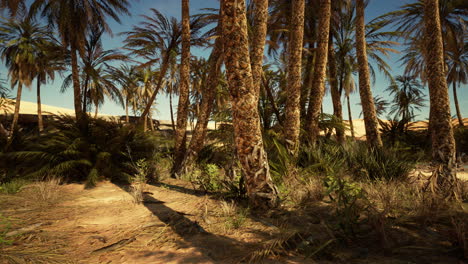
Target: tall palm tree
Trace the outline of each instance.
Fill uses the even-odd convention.
[[[458,118],[459,126],[464,127],[464,123],[459,104],[458,100],[457,89],[457,85],[464,84],[468,83],[468,41],[460,41],[453,43],[452,41],[451,45],[456,45],[448,51],[448,56],[449,58],[447,62],[448,66],[447,80],[448,84],[452,84],[453,90],[453,98],[454,100],[456,113]],[[466,34],[462,37],[467,37],[468,35]]]
[[[292,3],[292,11],[289,31],[288,52],[288,67],[287,72],[288,76],[287,83],[287,90],[288,96],[285,111],[284,136],[287,148],[290,153],[295,156],[297,154],[299,145],[300,123],[300,99],[302,83],[301,85],[301,72],[304,29],[304,20],[305,0],[294,0]]]
[[[393,96],[393,105],[390,110],[390,114],[394,114],[400,117],[400,120],[403,120],[407,122],[411,121],[415,116],[414,111],[420,109],[425,106],[424,101],[424,96],[422,92],[423,86],[419,82],[419,81],[412,76],[396,76],[395,81],[385,90]]]
[[[50,25],[56,28],[64,46],[69,48],[70,52],[73,85],[75,114],[77,119],[81,119],[83,116],[82,101],[81,103],[82,96],[77,52],[83,55],[88,31],[102,30],[111,32],[106,20],[108,16],[120,23],[119,14],[129,14],[128,10],[129,4],[129,0],[96,0],[92,1],[82,0],[35,0],[31,6],[30,11],[30,16],[39,15],[46,18]]]
[[[120,85],[120,92],[122,96],[124,101],[125,117],[126,123],[130,123],[129,112],[129,108],[131,105],[131,103],[136,96],[138,83],[138,72],[135,66],[131,66],[126,64],[122,64],[119,68],[111,67],[110,69],[113,80]]]
[[[263,208],[276,206],[278,201],[278,194],[276,188],[273,184],[270,174],[267,156],[264,149],[258,111],[258,103],[251,72],[251,67],[247,27],[246,8],[244,0],[237,1],[224,1],[223,4],[224,19],[223,24],[223,34],[225,53],[225,59],[226,71],[231,100],[237,153],[245,179],[247,194],[253,207],[258,207]]]
[[[311,96],[307,116],[307,124],[306,124],[309,142],[314,145],[317,140],[319,135],[319,122],[324,93],[325,95],[325,86],[326,70],[328,55],[329,43],[328,45],[330,31],[331,9],[331,0],[320,0],[320,15],[318,25],[318,36],[314,70],[313,80],[311,90]]]
[[[258,0],[250,2],[253,4],[253,25],[251,41],[251,54],[250,52],[252,66],[252,70],[254,86],[258,94],[260,93],[260,89],[262,80],[264,49],[267,33],[268,11],[268,0]]]
[[[370,85],[370,77],[367,54],[367,50],[365,34],[364,11],[365,7],[364,0],[356,0],[356,32],[355,36],[356,40],[356,50],[359,73],[359,91],[363,110],[366,134],[366,138],[369,145],[373,147],[379,147],[383,145],[378,130],[378,122],[377,118]]]
[[[175,143],[173,171],[173,175],[175,178],[175,173],[179,168],[184,157],[186,149],[186,134],[189,102],[190,80],[190,23],[189,0],[182,0],[182,46],[180,70],[179,102],[177,112],[177,123],[175,137]]]
[[[439,12],[439,0],[424,0],[424,36],[426,47],[424,56],[426,61],[427,73],[427,78],[429,87],[431,114],[430,118],[432,139],[432,160],[436,168],[433,174],[435,178],[432,182],[433,190],[444,197],[452,196],[456,190],[457,179],[455,168],[455,143],[452,126],[451,119],[448,90],[446,78],[441,23]]]
[[[160,73],[156,81],[155,90],[160,90],[168,70],[173,54],[179,54],[178,48],[181,41],[182,32],[180,23],[174,17],[168,18],[157,10],[152,8],[151,10],[152,16],[142,15],[145,20],[141,22],[130,31],[121,33],[127,37],[124,41],[126,47],[133,55],[145,60],[141,68],[159,62]],[[199,37],[200,32],[204,25],[204,21],[197,17],[191,20],[190,24],[191,34],[191,46],[196,46],[203,45],[206,41]],[[152,93],[152,97],[149,99],[148,103],[142,112],[140,119],[140,124],[147,117],[156,97],[157,93]]]
[[[51,38],[46,28],[42,27],[38,24],[28,19],[19,21],[10,19],[0,23],[0,56],[7,66],[12,86],[17,85],[17,93],[13,120],[11,128],[12,134],[16,131],[19,117],[21,98],[23,85],[29,87],[31,86],[32,80],[36,77],[39,72],[38,68],[40,65],[39,61],[41,52],[50,42]]]

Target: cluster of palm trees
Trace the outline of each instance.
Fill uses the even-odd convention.
[[[387,90],[394,98],[390,113],[403,120],[411,120],[424,103],[422,83],[429,85],[430,107],[430,129],[433,141],[433,158],[439,167],[439,186],[454,181],[453,163],[455,154],[448,95],[448,84],[452,84],[459,124],[463,125],[456,92],[461,83],[467,83],[468,77],[466,19],[468,8],[459,0],[416,0],[400,9],[365,23],[366,0],[251,0],[221,0],[219,9],[205,9],[206,13],[189,16],[189,0],[181,0],[182,21],[167,17],[154,8],[128,31],[123,33],[125,54],[118,50],[107,50],[102,46],[101,35],[112,32],[106,21],[110,18],[120,23],[120,14],[128,14],[129,0],[35,0],[28,6],[22,0],[0,0],[0,8],[9,11],[10,18],[0,21],[0,55],[8,69],[11,83],[18,90],[12,129],[17,128],[22,87],[37,81],[39,116],[40,112],[40,86],[58,74],[70,72],[64,79],[62,91],[72,87],[76,119],[82,119],[94,106],[95,116],[107,97],[124,106],[128,123],[130,108],[139,117],[139,122],[146,130],[157,94],[165,92],[170,96],[172,125],[175,133],[174,176],[180,175],[190,168],[204,144],[210,118],[226,112],[234,127],[236,151],[246,181],[247,193],[254,206],[274,206],[277,202],[277,191],[269,175],[268,159],[263,146],[262,130],[275,128],[282,133],[287,150],[293,157],[297,156],[301,144],[316,144],[320,133],[323,99],[327,90],[331,93],[334,119],[343,122],[342,98],[346,98],[350,128],[354,138],[349,94],[359,91],[368,145],[375,148],[382,147],[378,126],[378,117],[388,103],[371,93],[377,70],[389,78],[392,84]],[[398,39],[403,39],[405,47],[401,61],[406,70],[404,76],[392,77],[387,58],[391,53],[399,53],[395,48]],[[210,58],[197,58],[191,55],[190,47],[211,47]],[[198,120],[189,143],[186,127],[190,118]],[[335,126],[336,141],[345,142],[344,126]],[[172,94],[178,94],[177,119],[172,116]],[[267,65],[263,60],[266,53],[270,61]],[[386,30],[393,25],[397,28],[392,31]],[[47,21],[46,28],[39,21]],[[39,120],[39,131],[44,128]]]

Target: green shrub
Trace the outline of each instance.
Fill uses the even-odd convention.
[[[54,175],[70,181],[85,181],[88,187],[94,186],[99,179],[104,178],[116,181],[131,182],[131,176],[137,172],[131,161],[151,158],[155,149],[155,141],[146,134],[129,127],[123,126],[115,122],[111,122],[100,119],[89,119],[81,123],[76,122],[74,118],[65,116],[58,118],[42,135],[27,143],[23,150],[6,153],[5,155],[9,161],[22,168],[20,176],[42,179],[50,175]]]
[[[348,148],[348,153],[347,161],[350,172],[358,179],[368,179],[372,180],[381,179],[386,180],[405,179],[414,168],[417,161],[417,157],[409,157],[403,152],[394,149],[376,148],[369,148],[365,143],[357,143]]]
[[[23,179],[14,179],[10,181],[2,184],[0,184],[0,193],[11,194],[15,194],[19,192],[22,188],[24,186],[29,182]]]
[[[6,239],[6,235],[10,229],[11,228],[11,224],[9,220],[0,213],[0,246],[3,245],[11,245],[12,241]]]

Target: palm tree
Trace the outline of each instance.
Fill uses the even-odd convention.
[[[301,86],[302,88],[301,79],[302,51],[303,47],[304,25],[304,20],[305,0],[296,0],[292,2],[292,9],[289,33],[288,52],[288,67],[287,71],[288,75],[287,86],[287,92],[288,94],[285,111],[284,136],[287,148],[290,153],[295,156],[297,154],[299,145],[300,123],[300,104]]]
[[[414,77],[410,76],[397,76],[394,82],[385,90],[393,96],[393,105],[390,110],[390,114],[394,114],[400,117],[400,120],[407,122],[411,121],[415,116],[414,112],[420,109],[425,106],[424,101],[424,96],[422,92],[423,86]]]
[[[255,0],[257,1],[250,1],[253,6],[253,25],[251,41],[251,54],[250,52],[252,66],[252,70],[254,86],[257,92],[257,96],[259,96],[262,80],[264,49],[266,38],[267,33],[268,11],[268,0]]]
[[[438,0],[424,0],[424,36],[426,47],[424,55],[426,61],[427,73],[426,71],[429,88],[431,113],[430,117],[432,140],[432,160],[436,168],[433,174],[434,180],[431,181],[433,190],[444,197],[451,196],[457,191],[457,180],[455,168],[455,143],[451,120],[448,90],[445,71],[444,53],[443,44],[441,22],[439,14],[439,4]]]
[[[5,21],[0,24],[0,56],[5,63],[9,70],[9,74],[12,86],[17,85],[17,93],[13,120],[11,128],[12,134],[16,131],[19,117],[21,98],[23,85],[30,87],[33,79],[40,73],[39,69],[40,65],[39,61],[41,56],[41,52],[50,42],[51,38],[46,29],[28,19],[19,21],[10,19]]]
[[[383,145],[378,131],[378,123],[370,85],[370,76],[367,55],[367,50],[365,34],[364,11],[365,7],[364,0],[356,0],[356,36],[355,34],[356,42],[356,50],[359,73],[359,89],[363,111],[367,141],[371,147],[379,147]]]
[[[110,32],[110,28],[106,20],[108,16],[120,23],[119,14],[128,14],[129,0],[96,0],[92,1],[80,0],[35,0],[31,6],[30,11],[30,16],[38,14],[46,18],[50,25],[56,28],[64,46],[69,48],[70,52],[72,76],[74,95],[74,103],[76,119],[80,120],[83,116],[82,101],[81,103],[82,96],[80,84],[80,78],[77,52],[83,54],[86,41],[86,36],[89,31],[98,31],[102,30]]]
[[[184,157],[186,149],[186,135],[189,101],[190,79],[190,23],[189,4],[189,0],[182,0],[182,48],[180,70],[179,102],[177,112],[177,123],[175,137],[175,143],[173,171],[173,175],[175,178],[175,173],[179,168]]]
[[[110,69],[113,80],[120,85],[120,92],[124,100],[125,115],[126,119],[126,123],[130,123],[129,112],[129,108],[133,100],[136,96],[138,84],[138,72],[136,67],[124,64],[118,68],[112,67]]]
[[[24,0],[0,0],[0,11],[4,9],[9,11],[10,16],[15,16],[19,10],[20,11],[23,10],[25,6],[24,4]]]
[[[174,17],[167,18],[157,10],[152,8],[152,16],[141,16],[146,20],[139,23],[138,26],[134,26],[131,31],[121,33],[126,36],[125,43],[125,48],[129,50],[134,55],[146,60],[140,67],[144,67],[159,62],[160,73],[156,81],[155,90],[159,90],[163,83],[170,64],[171,58],[174,54],[178,54],[178,49],[181,39],[181,25]],[[201,29],[204,25],[204,21],[199,18],[191,19],[190,25],[191,33],[191,46],[198,46],[204,44],[206,41],[198,37]],[[157,93],[152,93],[152,97],[149,99],[148,103],[142,112],[140,119],[140,123],[145,120],[154,102]]]
[[[5,80],[0,77],[0,113],[3,112],[6,116],[7,112],[11,111],[11,100],[9,100],[8,95],[8,89],[5,83]],[[6,137],[8,134],[2,123],[2,120],[0,120],[0,134]]]
[[[248,41],[247,23],[245,1],[241,0],[235,2],[231,1],[224,1],[223,4],[224,19],[223,24],[223,37],[224,43],[226,71],[232,105],[233,121],[236,143],[237,155],[240,161],[245,181],[248,196],[253,207],[258,207],[263,208],[276,206],[278,201],[278,194],[276,188],[273,184],[270,174],[267,156],[264,150],[263,142],[259,119],[258,108],[258,103],[251,73],[251,66]]]
[[[325,95],[325,86],[326,70],[328,55],[329,43],[328,45],[330,31],[331,9],[331,0],[320,0],[320,15],[318,25],[318,45],[316,52],[314,71],[311,94],[307,116],[307,124],[308,138],[310,143],[314,145],[317,140],[319,135],[319,122],[324,93]]]
[[[468,83],[468,42],[464,41],[464,42],[458,41],[460,42],[451,43],[451,45],[456,45],[456,47],[452,48],[448,51],[448,56],[449,58],[447,63],[448,67],[447,80],[448,84],[452,84],[453,90],[453,95],[455,106],[456,113],[458,118],[459,126],[464,127],[463,117],[462,116],[459,105],[457,91],[457,85],[462,83],[464,84]]]

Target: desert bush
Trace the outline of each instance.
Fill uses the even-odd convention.
[[[135,169],[137,173],[132,177],[132,181],[130,187],[130,193],[132,197],[135,204],[141,204],[143,201],[143,193],[146,185],[147,179],[147,177],[149,173],[149,163],[144,159],[142,159],[137,161],[134,165]]]
[[[19,192],[25,185],[29,183],[27,180],[16,178],[18,179],[12,179],[11,181],[0,184],[0,193],[11,194],[15,194]]]
[[[30,191],[33,196],[35,202],[38,202],[42,204],[53,204],[59,201],[61,195],[61,191],[60,187],[61,181],[59,178],[53,177],[49,177],[44,180],[36,182],[31,186]]]
[[[102,119],[90,119],[83,122],[77,122],[73,118],[66,116],[57,118],[40,137],[30,141],[21,151],[7,153],[6,158],[22,168],[21,176],[42,179],[51,174],[69,181],[86,181],[87,188],[94,186],[99,179],[103,178],[130,183],[132,175],[136,173],[135,169],[132,165],[132,159],[136,160],[152,157],[155,147],[155,141],[147,135],[132,128],[123,126],[114,122],[109,122]]]
[[[370,148],[365,144],[358,143],[350,145],[352,147],[347,149],[347,159],[349,171],[358,179],[367,179],[374,180],[379,179],[390,180],[407,178],[409,174],[414,168],[417,161],[413,155],[413,157],[409,157],[400,151],[394,149],[378,148]]]

